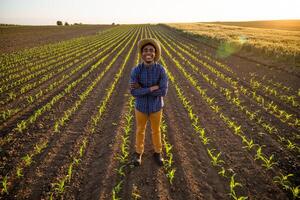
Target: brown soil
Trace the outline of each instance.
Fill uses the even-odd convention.
[[[115,52],[103,63],[51,109],[42,116],[22,134],[12,134],[13,140],[1,148],[1,177],[11,173],[17,163],[21,161],[22,157],[33,149],[33,145],[39,141],[49,140],[49,145],[38,155],[34,157],[31,165],[25,168],[23,175],[20,179],[14,179],[9,185],[9,194],[1,194],[0,199],[43,199],[47,198],[51,189],[51,184],[66,175],[66,171],[73,155],[77,153],[80,144],[85,136],[88,136],[88,144],[78,166],[74,167],[71,182],[67,184],[62,199],[111,199],[113,188],[120,178],[116,171],[120,163],[116,156],[120,153],[125,117],[128,108],[130,72],[136,61],[137,49],[135,48],[113,93],[101,121],[97,124],[95,133],[91,134],[87,129],[92,116],[96,113],[103,98],[115,75],[124,61],[125,57],[133,43],[133,39],[102,79],[91,92],[88,97],[73,114],[59,133],[53,133],[53,127],[55,120],[63,116],[64,112],[71,107],[78,98],[79,94],[83,92],[110,62],[117,52]],[[245,134],[259,144],[264,146],[264,153],[268,155],[274,154],[278,163],[272,170],[266,171],[259,161],[254,161],[254,153],[243,148],[244,144],[220,118],[205,102],[197,91],[176,66],[173,60],[163,50],[162,57],[166,62],[167,66],[193,107],[194,112],[198,115],[201,126],[205,128],[207,135],[211,140],[209,144],[222,153],[222,158],[225,162],[224,166],[236,173],[236,180],[244,186],[236,189],[238,194],[248,196],[250,200],[259,199],[273,200],[292,199],[292,195],[273,182],[272,178],[280,172],[285,174],[292,173],[296,174],[290,181],[295,185],[299,185],[300,176],[299,172],[300,162],[299,154],[288,150],[277,141],[275,136],[271,135],[259,136],[258,132],[264,132],[263,128],[251,121],[241,112],[228,102],[220,92],[211,86],[198,74],[192,71],[176,53],[179,52],[189,59],[188,55],[178,49],[174,53],[161,39],[161,42],[178,62],[191,74],[198,80],[198,84],[207,89],[207,95],[215,97],[219,105],[223,107],[222,112],[241,125]],[[165,169],[157,166],[152,157],[151,131],[148,123],[146,135],[145,152],[143,156],[142,165],[138,167],[126,166],[122,187],[118,197],[125,199],[133,199],[132,193],[137,192],[144,199],[176,199],[180,200],[193,199],[210,200],[229,199],[229,179],[218,175],[218,169],[213,166],[205,146],[194,131],[191,120],[177,95],[174,85],[170,81],[168,93],[165,98],[164,119],[167,126],[167,140],[172,146],[173,166],[176,170],[173,184],[169,183]],[[207,61],[214,67],[233,79],[238,79],[243,86],[249,89],[250,72],[255,72],[260,76],[264,75],[272,77],[297,90],[300,82],[298,77],[282,71],[261,66],[257,67],[257,63],[234,56],[220,61],[231,67],[235,75],[228,72],[211,62]],[[215,56],[215,49],[204,45],[194,40],[162,26],[141,25],[144,35],[134,36],[139,38],[149,36],[149,29],[152,35],[162,33],[183,43],[195,45],[198,51],[205,51],[211,55]],[[12,129],[20,119],[26,118],[38,108],[45,104],[73,80],[77,79],[89,66],[84,69],[63,84],[46,97],[26,108],[27,110],[18,115],[6,125],[1,124],[1,135],[13,133]],[[261,112],[262,116],[270,122],[277,125],[280,134],[292,132],[299,134],[298,130],[290,127],[266,112]],[[278,103],[285,109],[299,117],[300,111],[287,106],[274,97],[267,96],[260,92],[266,98]],[[219,79],[212,73],[193,61],[193,63],[215,80],[221,86],[230,88],[229,84]],[[135,125],[133,122],[130,137],[129,150],[131,155],[134,151],[135,131]],[[254,110],[262,108],[248,97],[241,97],[247,106]],[[52,82],[48,81],[41,88]],[[300,140],[296,140],[298,146]]]
[[[93,35],[103,30],[114,27],[110,25],[83,25],[81,26],[0,26],[0,43],[1,47],[0,52],[3,53],[8,53],[38,46],[70,39],[83,36]]]

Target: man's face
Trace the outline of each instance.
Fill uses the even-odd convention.
[[[144,46],[142,50],[142,58],[146,64],[152,64],[154,62],[155,52],[155,48],[151,45],[149,45],[151,44]]]

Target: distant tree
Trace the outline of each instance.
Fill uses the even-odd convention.
[[[112,24],[113,25],[115,25],[114,21]]]
[[[69,26],[69,23],[67,22],[66,21],[64,25],[66,26]]]
[[[55,23],[59,26],[63,25],[62,21],[58,21]]]

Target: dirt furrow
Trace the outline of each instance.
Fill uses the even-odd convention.
[[[247,137],[255,139],[256,142],[262,144],[267,144],[267,150],[263,150],[269,155],[274,154],[278,160],[280,166],[286,166],[282,169],[284,169],[286,173],[297,173],[297,169],[299,165],[299,158],[297,155],[293,156],[290,151],[282,148],[280,143],[271,136],[266,134],[261,135],[257,133],[263,133],[266,131],[254,122],[251,122],[246,115],[242,113],[236,108],[226,100],[226,98],[217,90],[210,85],[198,74],[192,71],[189,66],[184,69],[191,74],[198,80],[200,86],[207,89],[207,94],[211,97],[217,98],[218,105],[222,105],[222,112],[228,116],[242,126],[247,136]],[[216,80],[219,86],[223,84],[220,80]],[[283,130],[287,130],[289,128],[285,126]],[[176,58],[180,61],[182,59]],[[171,52],[169,48],[167,49]],[[184,66],[184,63],[181,64]]]
[[[59,80],[66,74],[71,73],[71,71],[85,62],[91,58],[95,58],[90,60],[90,63],[94,64],[97,57],[97,55],[98,55],[103,52],[104,49],[100,48],[90,55],[89,56],[89,52],[84,53],[84,54],[79,57],[72,58],[70,61],[59,66],[56,66],[55,69],[52,69],[44,74],[33,79],[28,81],[29,82],[24,83],[19,87],[15,88],[19,89],[28,83],[32,83],[36,82],[44,76],[45,76],[52,73],[57,70],[60,73],[57,73],[52,77],[44,82],[42,82],[31,89],[27,91],[21,95],[16,95],[16,100],[5,103],[1,109],[1,110],[12,109],[18,107],[24,107],[29,104],[27,102],[27,99],[23,98],[31,95],[33,96],[42,90],[46,88],[52,83]],[[65,69],[61,71],[59,70],[60,66],[62,67],[69,64],[72,64],[72,66]],[[111,42],[111,40],[109,40],[102,44],[102,46],[107,44]],[[113,47],[117,45],[117,42],[116,44],[106,51],[111,52],[109,50],[115,48]],[[79,74],[85,73],[82,68],[79,72]],[[87,57],[85,58],[83,60],[83,57]],[[9,91],[12,92],[16,92],[14,91]],[[65,85],[67,84],[63,84],[61,85]],[[105,56],[105,54],[102,55]],[[119,37],[121,36],[116,36]],[[93,50],[95,49],[90,49]]]
[[[175,66],[175,64],[170,61],[168,57],[164,55],[164,58],[167,58],[167,62],[170,70],[174,75],[179,83],[184,89],[184,91],[189,91],[184,94],[192,101],[193,108],[200,118],[201,125],[208,131],[210,137],[215,144],[217,148],[221,151],[225,158],[226,163],[238,174],[244,187],[248,192],[248,196],[257,198],[262,197],[266,198],[270,196],[270,199],[275,198],[279,199],[285,196],[279,188],[274,184],[270,178],[263,173],[264,169],[256,163],[254,163],[253,158],[250,154],[243,149],[242,143],[239,137],[235,136],[219,118],[218,115],[214,114],[202,99],[198,92],[192,86]],[[199,83],[201,86],[206,83],[200,81]],[[260,187],[258,190],[257,185],[260,182]],[[251,179],[246,178],[251,176]],[[274,196],[275,192],[278,195]]]
[[[116,93],[112,98],[111,102],[108,108],[108,113],[104,115],[103,119],[97,127],[96,133],[91,136],[90,144],[87,148],[87,151],[81,164],[75,175],[70,188],[65,196],[69,199],[74,199],[78,198],[83,199],[106,199],[111,196],[112,189],[114,186],[116,173],[115,171],[117,164],[115,156],[119,150],[119,138],[122,130],[120,126],[116,126],[121,120],[123,115],[126,103],[128,100],[128,88],[129,78],[134,56],[132,58],[127,64],[123,75],[120,80],[119,85],[116,89]]]
[[[28,173],[26,180],[22,183],[27,186],[23,191],[21,189],[20,193],[27,193],[28,190],[32,198],[37,198],[41,196],[43,192],[48,192],[50,184],[49,179],[57,174],[61,166],[66,162],[68,162],[69,155],[72,150],[74,145],[79,143],[80,140],[85,131],[85,128],[92,115],[97,112],[97,106],[105,94],[103,88],[108,88],[111,83],[111,77],[118,71],[118,67],[122,61],[121,55],[115,64],[113,64],[112,69],[100,82],[93,90],[89,96],[88,100],[84,102],[73,118],[68,122],[66,127],[61,130],[61,133],[58,133],[57,137],[53,138],[48,148],[46,149],[47,153],[45,157],[40,158],[40,160],[36,161],[38,167],[32,173]],[[34,177],[40,177],[34,182],[30,182]],[[65,108],[62,110],[66,110]]]
[[[196,134],[195,134],[188,116],[177,96],[174,86],[170,84],[168,95],[166,99],[166,105],[165,109],[166,115],[166,121],[168,125],[168,138],[173,146],[174,162],[176,169],[173,188],[176,192],[174,198],[179,199],[186,199],[187,195],[191,197],[188,199],[226,199],[228,191],[228,182],[223,178],[218,175],[218,171],[212,167],[212,165],[204,146]],[[179,198],[177,193],[181,194]]]

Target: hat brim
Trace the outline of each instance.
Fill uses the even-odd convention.
[[[141,56],[142,53],[142,49],[146,44],[150,44],[154,46],[156,51],[155,50],[155,54],[154,61],[156,62],[160,59],[161,53],[161,48],[159,43],[156,39],[152,38],[147,38],[140,40],[138,43],[138,48],[140,56]]]

